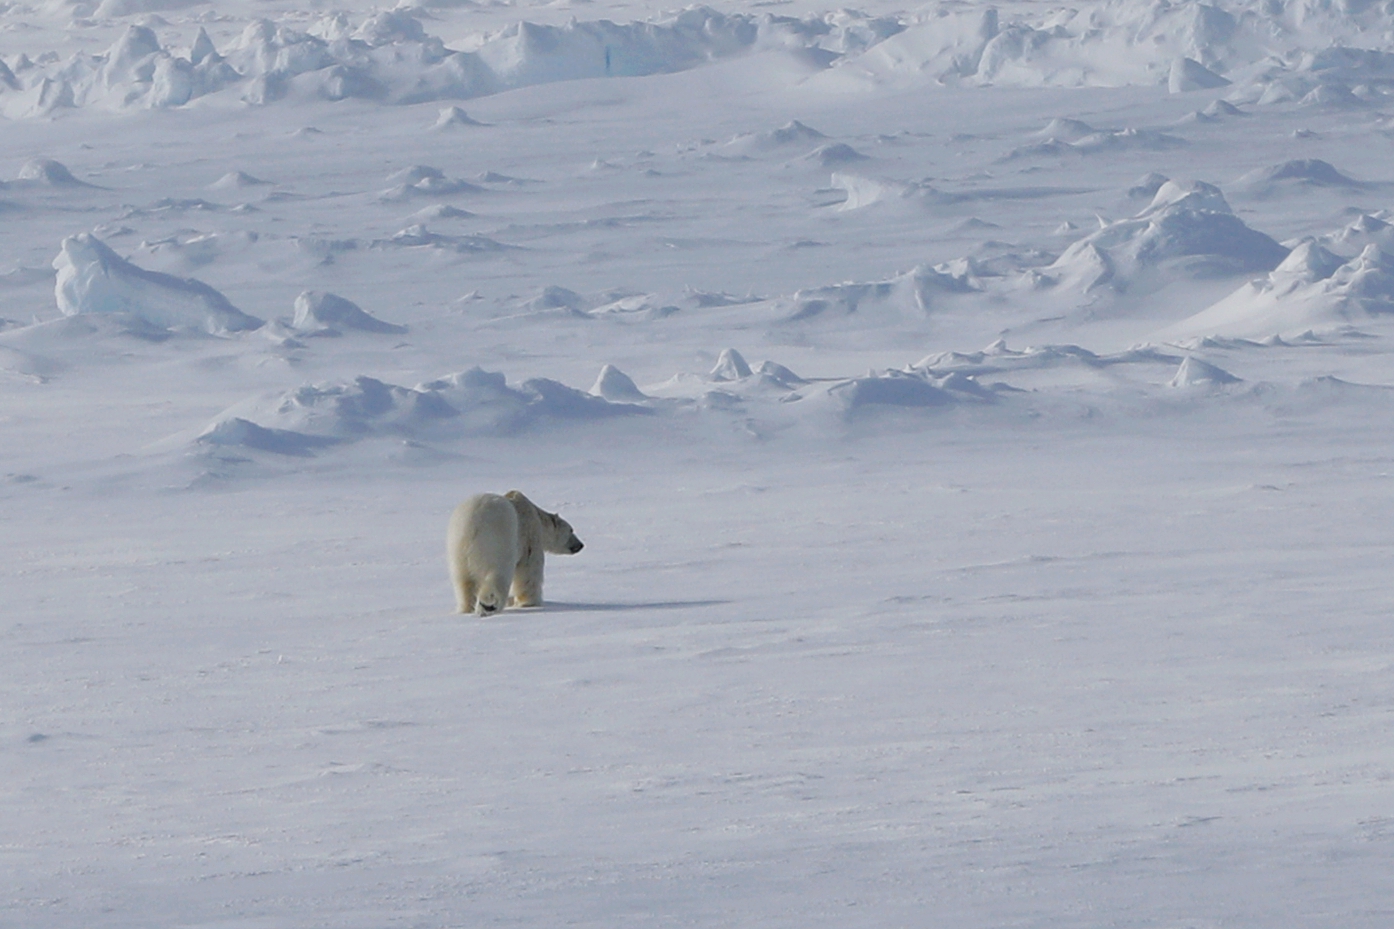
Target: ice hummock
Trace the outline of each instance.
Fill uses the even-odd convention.
[[[201,281],[143,269],[120,257],[93,234],[83,233],[63,239],[60,253],[52,263],[57,273],[55,296],[59,310],[66,316],[85,314],[124,314],[163,329],[195,329],[217,334],[256,329],[264,322],[238,309],[223,294]]]

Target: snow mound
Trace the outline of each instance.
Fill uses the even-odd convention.
[[[797,120],[788,123],[773,129],[756,133],[739,134],[728,141],[724,147],[730,153],[737,154],[776,150],[796,145],[817,144],[827,139],[825,134]]]
[[[817,147],[805,158],[825,167],[832,167],[866,160],[870,157],[858,151],[851,146],[844,143],[833,143]]]
[[[1081,120],[1070,118],[1057,117],[1050,120],[1045,127],[1036,134],[1046,139],[1054,139],[1064,141],[1076,141],[1082,138],[1097,134],[1100,130]]]
[[[1175,375],[1167,384],[1172,387],[1181,388],[1199,386],[1210,386],[1237,383],[1240,379],[1219,367],[1188,355],[1182,361]]]
[[[680,311],[678,306],[664,302],[656,295],[618,289],[591,295],[585,295],[561,286],[549,285],[533,297],[517,305],[522,315],[555,315],[559,312],[569,317],[626,322],[657,320],[670,316]]]
[[[460,179],[447,177],[439,168],[427,165],[415,165],[389,174],[386,180],[394,186],[378,195],[383,201],[398,201],[420,196],[433,197],[464,193],[480,193],[484,188]]]
[[[295,312],[292,327],[299,332],[311,335],[338,335],[345,329],[382,334],[401,334],[407,332],[407,327],[383,322],[364,311],[356,304],[333,293],[314,291],[306,291],[297,296],[294,305]]]
[[[317,436],[282,429],[266,428],[239,417],[232,417],[211,423],[195,440],[195,444],[217,447],[239,447],[290,456],[305,457],[311,456],[315,450],[336,444],[341,441],[333,437]]]
[[[1297,159],[1251,171],[1243,175],[1235,182],[1237,187],[1252,195],[1265,196],[1286,188],[1305,187],[1358,189],[1368,186],[1341,172],[1328,162],[1317,159]]]
[[[977,289],[977,285],[970,275],[970,268],[954,269],[944,265],[933,267],[923,265],[886,281],[870,282],[850,282],[797,291],[791,296],[776,298],[772,303],[777,320],[782,323],[806,323],[852,319],[860,324],[901,321],[907,319],[923,319],[941,295],[969,293]]]
[[[851,379],[837,383],[828,388],[828,394],[838,400],[849,410],[870,405],[905,407],[934,407],[951,405],[954,401],[950,394],[921,377],[901,372],[889,372],[884,375]]]
[[[841,201],[829,201],[827,205],[835,204],[838,212],[862,209],[879,203],[900,204],[929,210],[987,201],[1033,200],[1084,192],[1080,189],[1048,186],[990,187],[969,187],[956,191],[943,190],[926,180],[908,181],[869,177],[838,171],[830,175],[830,189],[840,191],[845,195]]]
[[[717,363],[708,376],[711,381],[731,381],[751,377],[752,371],[745,359],[735,348],[727,348],[721,352]]]
[[[980,351],[967,353],[953,351],[931,354],[908,368],[932,379],[941,379],[953,375],[976,377],[992,374],[1002,375],[1025,372],[1073,368],[1103,369],[1123,365],[1142,364],[1176,366],[1183,358],[1148,345],[1138,346],[1117,353],[1099,354],[1074,344],[1032,346],[1022,350],[1012,350],[1000,339]]]
[[[801,377],[785,366],[772,361],[766,360],[756,368],[753,375],[763,383],[790,390],[806,385],[809,381]]]
[[[194,440],[203,446],[233,446],[282,454],[303,455],[328,446],[374,437],[390,436],[419,441],[441,440],[473,435],[508,435],[552,421],[593,420],[652,412],[632,402],[613,402],[545,378],[529,379],[515,389],[506,383],[504,375],[476,368],[408,388],[363,375],[348,381],[306,385],[281,394],[244,401],[221,414]]]
[[[410,218],[423,222],[427,220],[440,220],[469,218],[477,215],[469,211],[461,209],[448,204],[433,204],[412,214]]]
[[[472,118],[461,108],[457,106],[450,106],[440,110],[438,117],[432,128],[437,130],[441,130],[464,126],[483,126],[484,124]]]
[[[611,294],[601,299],[599,303],[587,309],[576,311],[581,315],[597,319],[628,320],[650,320],[663,318],[679,311],[679,307],[656,300],[652,295],[642,294]]]
[[[1050,137],[1043,141],[1014,149],[1002,160],[1007,161],[1030,157],[1064,155],[1082,155],[1110,154],[1126,151],[1163,151],[1183,147],[1189,143],[1179,137],[1154,130],[1130,129],[1097,131],[1067,139]]]
[[[66,166],[56,160],[44,158],[36,158],[28,161],[21,167],[16,180],[20,186],[69,187],[89,187],[92,186],[77,179]]]
[[[503,251],[514,247],[481,235],[448,235],[431,232],[424,224],[417,223],[408,226],[384,240],[375,240],[370,244],[375,248],[395,247],[412,248],[427,248],[448,250],[464,254]]]
[[[1154,172],[1150,172],[1139,179],[1127,190],[1127,196],[1132,199],[1146,199],[1150,202],[1155,198],[1160,188],[1170,180],[1167,176]]]
[[[1288,251],[1270,237],[1251,229],[1233,214],[1219,189],[1203,182],[1181,183],[1169,180],[1159,187],[1150,205],[1132,218],[1113,222],[1073,244],[1042,273],[1060,285],[1088,290],[1106,285],[1122,292],[1162,268],[1179,268],[1197,277],[1268,271],[1282,261]]]
[[[1223,100],[1215,100],[1202,109],[1187,115],[1178,120],[1178,124],[1192,124],[1196,123],[1211,124],[1237,117],[1242,117],[1249,115],[1232,104]]]
[[[68,316],[83,314],[124,314],[161,329],[196,329],[218,334],[259,328],[263,321],[238,310],[224,295],[200,281],[142,269],[120,257],[95,236],[85,233],[63,239],[60,253],[52,264],[57,272],[55,295],[59,311]]]
[[[1231,82],[1191,58],[1181,57],[1173,61],[1168,78],[1168,89],[1170,93],[1182,93],[1228,86]]]
[[[1372,214],[1362,214],[1349,224],[1336,232],[1317,237],[1316,241],[1325,248],[1338,255],[1348,258],[1360,253],[1368,245],[1378,245],[1382,251],[1394,252],[1394,225]]]
[[[1212,335],[1245,338],[1257,338],[1341,331],[1354,324],[1394,313],[1394,261],[1376,245],[1368,245],[1355,257],[1345,262],[1313,240],[1295,247],[1289,256],[1266,277],[1247,283],[1227,297],[1167,331],[1173,337]]]
[[[213,183],[209,185],[210,189],[229,190],[235,190],[261,186],[270,186],[270,182],[265,181],[241,171],[234,171],[226,174]]]
[[[602,368],[589,393],[611,402],[640,403],[649,399],[636,385],[628,375],[611,365],[606,364]]]

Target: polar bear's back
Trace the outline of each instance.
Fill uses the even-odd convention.
[[[515,506],[502,495],[486,493],[473,496],[457,506],[451,517],[448,533],[450,563],[479,578],[495,572],[502,574],[501,580],[510,577],[518,559],[519,522]]]

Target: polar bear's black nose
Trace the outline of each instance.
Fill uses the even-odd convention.
[[[568,546],[568,550],[571,555],[577,553],[583,549],[584,545],[574,534],[569,541]]]

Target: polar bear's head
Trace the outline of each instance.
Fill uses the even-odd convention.
[[[511,490],[504,496],[513,503],[519,514],[520,521],[526,524],[531,523],[538,527],[540,537],[539,541],[544,551],[553,554],[576,554],[585,546],[574,532],[569,523],[557,514],[542,510],[519,491]],[[531,539],[525,539],[525,545],[530,543]],[[525,529],[524,536],[529,534]]]
[[[544,551],[555,554],[575,554],[582,550],[584,544],[575,534],[569,523],[558,515],[538,510],[544,532]]]

